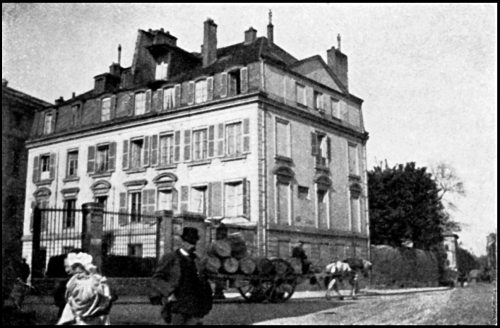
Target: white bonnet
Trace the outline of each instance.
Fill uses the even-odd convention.
[[[79,253],[69,253],[67,257],[68,264],[71,266],[76,263],[80,263],[81,264],[85,267],[92,263],[93,259],[91,255],[86,253],[81,252]]]

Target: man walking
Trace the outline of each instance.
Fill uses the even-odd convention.
[[[199,239],[197,228],[185,227],[181,236],[182,242],[181,247],[173,252],[164,255],[160,261],[156,270],[152,278],[153,293],[150,298],[152,304],[163,305],[161,313],[165,321],[174,325],[193,325],[202,324],[202,318],[212,309],[212,290],[204,274],[200,268],[199,260],[195,252],[195,246]]]

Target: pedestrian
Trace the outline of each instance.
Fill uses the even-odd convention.
[[[168,323],[174,325],[191,325],[202,324],[202,318],[212,309],[212,290],[205,274],[201,267],[199,259],[195,252],[195,246],[199,239],[198,229],[190,227],[185,227],[181,236],[181,247],[172,252],[165,254],[161,259],[152,277],[152,293],[150,296],[151,303],[155,305],[163,305],[161,312],[163,319]]]
[[[55,268],[53,269],[56,273],[54,274],[59,278],[54,289],[53,296],[54,300],[54,304],[58,307],[58,311],[57,318],[60,318],[66,305],[66,286],[71,277],[72,270],[70,265],[68,261],[68,256],[70,253],[77,254],[83,252],[83,249],[73,248],[69,253],[64,256],[58,257],[54,260],[54,264]],[[49,266],[50,268],[50,261]]]
[[[311,262],[309,261],[305,251],[303,248],[303,242],[299,241],[296,246],[292,249],[292,257],[300,259],[302,266],[302,273],[306,275],[309,271]]]
[[[30,268],[26,261],[26,258],[23,258],[22,261],[20,269],[20,277],[22,281],[22,282],[27,283],[28,278],[30,275]]]

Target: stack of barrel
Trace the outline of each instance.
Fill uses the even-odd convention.
[[[206,257],[204,259],[205,268],[209,271],[214,273],[231,274],[241,274],[250,275],[258,273],[264,275],[273,273],[274,268],[273,264],[268,258],[251,257],[249,254],[244,240],[240,233],[233,234],[230,234],[226,239],[216,240],[211,243],[208,248]]]

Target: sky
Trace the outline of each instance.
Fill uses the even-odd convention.
[[[244,41],[244,31],[251,27],[256,29],[259,36],[265,36],[269,9],[271,9],[275,43],[300,60],[318,54],[326,60],[326,50],[337,44],[337,33],[342,35],[341,49],[349,59],[349,87],[351,93],[363,99],[363,115],[365,127],[369,134],[367,146],[368,170],[386,159],[390,167],[414,161],[418,167],[429,167],[443,161],[453,167],[465,186],[466,196],[453,199],[458,208],[452,214],[453,220],[460,222],[463,230],[457,234],[462,247],[479,256],[485,254],[486,236],[497,229],[497,4],[298,4],[270,3],[248,4],[112,4],[2,3],[2,78],[7,80],[10,87],[50,102],[62,96],[66,99],[93,88],[94,76],[108,71],[111,63],[117,61],[117,44],[122,46],[121,65],[128,68],[131,64],[138,29],[164,29],[177,37],[177,46],[191,52],[199,52],[203,36],[203,22],[210,16],[218,26],[217,33],[218,48]]]

